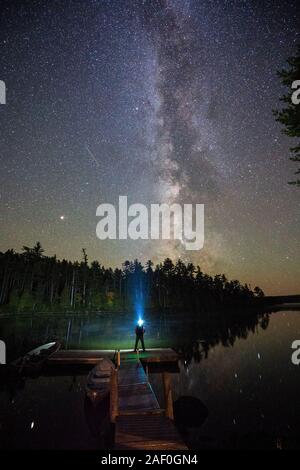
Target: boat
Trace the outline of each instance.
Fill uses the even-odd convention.
[[[38,374],[41,370],[46,361],[55,353],[60,349],[62,343],[56,342],[51,342],[40,346],[32,350],[23,356],[19,358],[11,364],[14,368],[18,370],[19,374],[30,375],[34,375]]]
[[[86,390],[86,395],[95,407],[102,400],[108,396],[110,391],[110,382],[111,372],[114,367],[114,363],[110,360],[106,358],[101,358],[97,364],[89,373],[87,378],[85,390]]]

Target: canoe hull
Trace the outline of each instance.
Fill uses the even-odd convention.
[[[96,406],[109,395],[110,389],[110,381],[111,371],[114,366],[111,360],[105,359],[101,359],[97,365],[92,369],[88,375],[85,389],[87,398],[91,401],[92,404]]]
[[[20,374],[29,375],[35,375],[39,373],[47,360],[61,348],[61,344],[58,342],[51,342],[34,349],[18,359],[12,363],[12,366],[17,369]]]

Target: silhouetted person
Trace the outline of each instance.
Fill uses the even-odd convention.
[[[134,351],[137,351],[138,346],[138,342],[140,341],[143,349],[143,351],[145,351],[144,336],[145,330],[143,326],[143,321],[141,320],[140,319],[135,329],[136,337],[135,346]]]

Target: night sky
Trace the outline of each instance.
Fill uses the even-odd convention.
[[[269,294],[298,293],[300,286],[299,263],[300,192],[286,183],[293,178],[294,165],[289,159],[289,147],[295,143],[282,134],[281,125],[276,122],[271,110],[281,106],[279,98],[285,92],[276,73],[295,52],[300,39],[300,4],[296,1],[141,1],[112,0],[36,1],[1,2],[0,45],[0,79],[6,82],[8,104],[0,106],[1,210],[1,251],[11,248],[18,250],[39,240],[49,255],[56,254],[59,258],[80,259],[82,246],[87,249],[89,260],[97,259],[106,266],[119,266],[126,259],[162,261],[167,256],[193,262],[211,274],[225,272],[229,277],[260,286]],[[127,195],[130,203],[176,202],[205,204],[205,245],[202,251],[185,251],[178,241],[100,241],[96,236],[96,208],[102,202],[117,203],[119,195]]]

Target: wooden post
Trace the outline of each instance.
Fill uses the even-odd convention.
[[[169,419],[174,420],[173,406],[172,393],[171,381],[171,377],[170,373],[164,372],[163,373],[164,394],[165,398],[165,411],[166,417],[171,418]]]
[[[120,366],[120,350],[118,350],[117,353],[117,367],[119,370]]]
[[[112,368],[110,380],[110,419],[112,423],[115,423],[116,419],[118,415],[118,380],[117,373],[118,375],[117,369],[113,368]]]
[[[139,357],[139,348],[137,348],[136,357],[137,363],[137,367],[139,367],[141,365]]]

